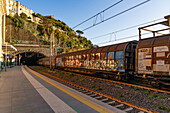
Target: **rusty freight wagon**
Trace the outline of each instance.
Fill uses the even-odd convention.
[[[159,86],[162,84],[166,85],[170,85],[170,34],[162,35],[161,31],[168,31],[169,33],[169,28],[159,30],[155,31],[150,30],[146,29],[146,28],[154,26],[160,24],[169,26],[169,21],[164,21],[162,22],[161,22],[153,24],[139,28],[139,32],[140,34],[141,32],[141,30],[151,31],[153,33],[153,37],[144,39],[141,39],[141,35],[139,34],[139,38],[139,42],[136,49],[136,71],[137,75],[142,77],[148,79],[151,84],[155,86]],[[155,33],[159,34],[159,36],[154,36],[156,35]]]
[[[56,56],[55,63],[57,68],[68,70],[81,71],[95,73],[100,73],[97,75],[101,75],[107,77],[114,77],[114,78],[119,80],[132,76],[135,68],[135,51],[137,43],[137,41],[131,41],[129,42],[122,43],[96,48],[75,52],[63,54]]]

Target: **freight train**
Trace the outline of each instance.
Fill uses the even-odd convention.
[[[56,68],[66,70],[77,71],[81,71],[86,72],[95,73],[95,75],[110,78],[117,80],[127,80],[131,78],[138,77],[140,77],[148,80],[149,83],[155,86],[166,85],[170,85],[170,34],[158,36],[154,36],[150,38],[141,39],[138,41],[131,41],[123,43],[115,44],[107,46],[101,47],[85,50],[69,53],[62,54],[55,56],[55,63],[53,64]],[[41,65],[49,66],[50,64],[49,58],[39,59],[38,63]],[[156,31],[152,33],[156,33],[158,31]],[[144,28],[145,27],[141,28],[140,29],[140,30]],[[160,23],[158,24],[162,24],[164,23]]]

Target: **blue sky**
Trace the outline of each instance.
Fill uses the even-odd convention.
[[[120,0],[18,0],[21,4],[25,5],[28,8],[33,10],[34,12],[39,13],[43,15],[54,15],[55,18],[65,22],[68,26],[72,28],[76,25],[87,19],[92,16],[115,3]],[[84,36],[88,39],[94,38],[94,37],[109,33],[129,27],[147,22],[158,19],[162,18],[167,15],[170,15],[170,0],[151,0],[151,1],[130,11],[111,19],[92,28],[85,31],[84,32],[83,36]],[[134,28],[126,31],[120,32],[110,35],[91,40],[94,44],[98,44],[99,46],[111,44],[115,43],[119,43],[121,41],[113,41],[109,43],[100,44],[100,43],[116,39],[120,39],[126,37],[139,34],[138,33],[138,27]],[[106,18],[114,15],[133,6],[142,2],[146,0],[123,0],[120,4],[110,9],[104,13],[105,17]],[[82,30],[87,27],[91,26],[93,23],[94,19],[90,21],[89,21],[81,26],[78,27],[74,29],[75,31],[78,29]],[[125,40],[125,41],[138,39],[138,37],[130,39]]]

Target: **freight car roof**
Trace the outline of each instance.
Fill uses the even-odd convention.
[[[155,37],[147,38],[145,39],[141,39],[138,44],[137,48],[145,48],[157,46],[170,46],[170,34],[166,35],[163,35]]]
[[[73,55],[73,56],[76,55],[87,54],[94,53],[107,52],[116,51],[120,51],[125,49],[128,43],[133,42],[134,41],[129,41],[131,42],[126,42],[112,45],[100,47],[91,49],[85,50],[74,52],[62,54],[57,56],[58,57],[68,56]]]

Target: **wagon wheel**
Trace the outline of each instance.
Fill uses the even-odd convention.
[[[124,81],[125,79],[125,75],[121,76],[121,81]]]
[[[107,74],[103,74],[104,79],[105,78],[109,78],[109,75]]]
[[[161,88],[161,83],[157,80],[151,80],[150,84],[154,87],[157,88]]]
[[[119,75],[115,75],[115,80],[121,81],[119,80],[121,80],[121,76]]]

